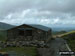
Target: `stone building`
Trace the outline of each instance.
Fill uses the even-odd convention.
[[[31,25],[27,24],[23,24],[23,25],[13,27],[13,28],[7,30],[7,40],[20,41],[20,40],[23,41],[36,41],[34,40],[41,41],[45,41],[45,42],[52,37],[52,32],[51,28],[45,27],[47,26],[37,25],[33,25],[29,24]]]

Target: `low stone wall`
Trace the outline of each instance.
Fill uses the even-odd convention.
[[[0,41],[0,47],[3,47],[1,48],[6,47],[21,47],[28,46],[39,47],[37,48],[42,47],[48,47],[47,44],[43,43],[45,42],[39,41],[41,42],[31,41],[10,41],[4,42]]]

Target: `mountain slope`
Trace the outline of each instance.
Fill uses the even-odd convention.
[[[75,31],[71,31],[73,32],[69,32],[62,35],[62,36],[67,42],[72,50],[73,51],[75,51]]]
[[[0,40],[2,41],[6,40],[6,34],[7,34],[5,30],[9,29],[10,28],[15,27],[12,25],[0,22]]]
[[[58,26],[60,27],[51,27],[53,30],[53,32],[61,31],[65,31],[69,32],[75,30],[75,27],[70,27],[72,26],[67,27],[63,26],[63,27]]]
[[[4,30],[14,27],[14,26],[6,23],[0,22],[0,30],[3,30],[4,28]]]

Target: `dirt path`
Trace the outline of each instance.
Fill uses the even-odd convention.
[[[39,52],[41,55],[42,56],[60,56],[59,53],[59,51],[68,51],[68,50],[65,43],[66,41],[64,39],[60,38],[55,38],[57,39],[53,40],[49,43],[48,42],[49,48],[39,48]]]

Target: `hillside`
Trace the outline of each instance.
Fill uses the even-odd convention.
[[[1,41],[5,41],[6,39],[6,34],[7,34],[5,30],[0,30],[0,39]]]
[[[14,26],[6,23],[0,22],[0,30],[4,30],[14,27]]]
[[[12,25],[1,22],[0,23],[0,40],[4,41],[6,38],[6,31],[4,31],[10,28],[15,27]]]
[[[71,31],[73,32],[69,32],[61,35],[61,37],[62,37],[66,40],[67,40],[68,43],[70,47],[74,52],[75,50],[75,31]]]
[[[75,30],[75,27],[73,26],[63,26],[65,27],[61,26],[63,27],[57,26],[55,27],[51,27],[54,33],[56,30],[56,32],[60,31],[64,31],[68,32],[73,31]]]
[[[63,34],[68,32],[65,31],[56,31],[52,32],[53,34],[54,35],[58,35]]]

